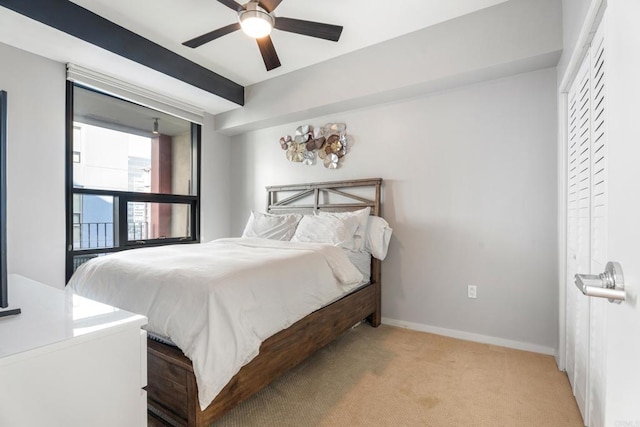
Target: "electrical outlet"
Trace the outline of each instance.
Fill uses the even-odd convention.
[[[469,285],[468,288],[468,298],[470,298],[475,299],[477,296],[477,287],[474,285]]]

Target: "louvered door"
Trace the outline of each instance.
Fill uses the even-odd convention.
[[[591,272],[596,273],[604,271],[608,259],[607,250],[607,143],[607,138],[605,122],[606,112],[605,80],[606,60],[603,32],[604,24],[596,33],[591,45],[590,53],[591,83],[591,153],[590,157],[591,165],[591,200],[590,204],[591,212],[590,244],[591,250],[590,262]],[[606,308],[607,300],[600,298],[586,298],[590,305],[589,372],[588,418],[590,427],[597,427],[604,426],[604,409],[606,336],[605,329]]]
[[[574,285],[574,274],[579,273],[598,273],[604,270],[606,262],[606,159],[605,106],[605,58],[602,32],[598,31],[568,93],[567,178],[567,234],[566,323],[567,327],[566,368],[579,408],[587,426],[602,426],[602,411],[604,384],[604,305],[607,300],[584,297]]]
[[[573,276],[577,271],[578,225],[578,107],[577,84],[575,81],[568,97],[568,118],[567,183],[567,274],[566,283],[570,283]],[[577,322],[576,312],[579,294],[574,290],[567,286],[566,299],[566,326],[567,330],[566,339],[566,370],[568,376],[573,386],[575,371],[575,333]]]
[[[590,271],[590,211],[591,196],[590,192],[591,174],[590,146],[591,138],[591,98],[590,59],[588,55],[580,69],[570,93],[575,97],[574,114],[575,118],[574,129],[575,134],[572,149],[576,152],[571,155],[573,170],[571,177],[574,202],[571,220],[575,235],[572,236],[574,246],[569,254],[568,267],[568,297],[571,301],[571,309],[568,314],[573,330],[573,373],[570,377],[577,403],[586,423],[588,415],[588,380],[589,358],[589,300],[583,297],[575,286],[571,286],[573,282],[572,278],[577,272]]]

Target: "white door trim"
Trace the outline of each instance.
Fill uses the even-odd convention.
[[[558,333],[558,343],[559,347],[556,355],[556,360],[559,370],[566,371],[566,276],[567,238],[567,176],[568,118],[567,110],[568,106],[568,95],[565,91],[558,94],[558,154],[558,227],[558,271],[559,295],[558,302],[559,306]]]
[[[559,86],[559,93],[567,93],[574,78],[580,67],[589,47],[601,20],[607,5],[607,0],[592,0],[576,43],[576,47],[573,52],[570,58],[566,69]]]
[[[566,366],[566,276],[567,272],[566,261],[567,246],[566,235],[566,184],[567,166],[566,162],[567,132],[567,98],[569,89],[580,67],[598,27],[607,4],[607,0],[592,0],[577,41],[558,89],[558,145],[557,149],[558,155],[558,215],[557,219],[558,241],[558,290],[559,294],[558,351],[556,361],[559,369],[565,372]]]

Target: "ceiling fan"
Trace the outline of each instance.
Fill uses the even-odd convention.
[[[273,13],[282,0],[252,0],[242,5],[233,0],[216,0],[224,5],[232,9],[238,13],[238,22],[220,28],[184,42],[183,45],[195,48],[232,32],[242,29],[248,35],[256,39],[261,54],[267,71],[278,68],[281,64],[269,34],[273,28],[283,31],[295,33],[337,42],[340,37],[343,27],[335,25],[282,17],[276,17]]]

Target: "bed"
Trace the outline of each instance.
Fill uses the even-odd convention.
[[[355,324],[365,319],[376,328],[380,323],[381,282],[380,277],[380,261],[371,256],[370,277],[367,283],[359,284],[326,305],[297,320],[285,329],[270,335],[259,346],[259,353],[237,371],[226,384],[222,384],[209,405],[204,407],[201,394],[199,400],[196,376],[201,382],[201,362],[192,357],[193,362],[178,347],[154,340],[148,340],[148,375],[147,398],[150,417],[165,424],[179,426],[207,426],[226,412],[267,385],[275,379],[336,338]],[[380,216],[382,179],[356,180],[267,187],[267,213],[285,215],[293,213],[304,214],[349,212],[369,208],[371,216]],[[228,238],[229,242],[215,242],[211,246],[227,243],[238,246],[238,242]],[[249,239],[239,245],[254,245]],[[303,243],[299,243],[300,249],[306,249]]]

